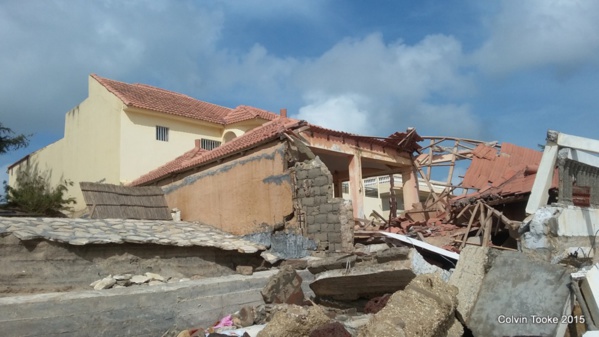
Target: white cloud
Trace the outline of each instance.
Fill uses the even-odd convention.
[[[590,62],[597,62],[596,56],[599,51],[599,21],[597,17],[599,13],[599,2],[582,0],[531,0],[525,1],[505,0],[498,15],[490,23],[491,36],[475,54],[474,59],[483,69],[491,73],[500,74],[531,67],[552,66],[568,69],[572,69]]]
[[[486,129],[478,117],[473,113],[468,105],[464,104],[453,104],[435,105],[426,103],[422,103],[415,107],[414,113],[411,117],[411,121],[417,125],[426,125],[429,132],[433,132],[429,135],[440,135],[485,140],[486,136]]]
[[[439,35],[428,36],[415,45],[408,45],[400,41],[385,43],[381,34],[370,34],[362,39],[346,39],[338,43],[320,57],[307,63],[305,69],[298,74],[300,86],[331,93],[358,92],[373,96],[398,96],[401,100],[418,101],[428,98],[432,93],[452,95],[468,87],[468,78],[461,75],[459,69],[462,59],[461,45],[454,37]]]
[[[0,56],[0,72],[5,80],[0,83],[0,100],[7,115],[3,122],[14,129],[29,132],[60,128],[64,122],[64,113],[84,99],[87,91],[87,75],[93,73],[117,79],[124,79],[132,75],[140,81],[151,79],[177,89],[188,88],[192,78],[203,74],[196,64],[208,54],[213,55],[213,44],[218,38],[222,24],[222,15],[217,11],[195,8],[191,1],[115,1],[75,2],[56,0],[47,1],[3,2],[0,6],[0,43],[4,51]]]
[[[328,128],[353,133],[367,135],[372,134],[372,129],[375,124],[368,112],[363,107],[369,104],[368,99],[357,94],[349,94],[332,97],[314,93],[307,96],[308,105],[300,108],[299,113],[296,117],[317,125]]]
[[[472,90],[470,78],[461,71],[463,56],[460,43],[452,37],[440,35],[428,36],[416,44],[409,45],[399,41],[386,44],[380,34],[373,34],[361,39],[344,39],[318,58],[307,62],[296,71],[299,87],[305,92],[319,92],[317,99],[312,95],[305,95],[306,105],[300,109],[299,116],[317,124],[322,123],[338,129],[346,128],[355,132],[383,136],[414,126],[421,132],[443,134],[457,134],[465,128],[469,135],[482,135],[479,119],[474,118],[468,107],[458,102]],[[326,113],[327,109],[333,112]]]

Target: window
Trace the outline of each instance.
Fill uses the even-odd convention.
[[[156,126],[156,140],[163,141],[167,142],[169,137],[169,128],[167,127],[160,126]]]
[[[212,140],[205,139],[201,139],[201,148],[204,149],[208,150],[212,150],[217,147],[221,145],[221,142]]]

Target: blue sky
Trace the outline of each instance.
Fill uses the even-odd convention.
[[[34,134],[29,148],[0,156],[0,180],[4,180],[6,167],[23,156],[61,138],[65,113],[86,98],[89,73],[131,83],[144,83],[191,95],[196,98],[230,107],[250,105],[276,112],[285,107],[292,116],[338,130],[381,136],[414,126],[421,135],[446,135],[513,143],[533,148],[544,142],[547,129],[598,139],[599,109],[599,2],[568,0],[445,1],[253,0],[236,1],[100,0],[96,1],[58,0],[0,1],[0,122],[19,133]]]

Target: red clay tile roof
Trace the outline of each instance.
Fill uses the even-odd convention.
[[[366,137],[316,126],[303,121],[285,117],[278,117],[210,151],[202,152],[196,152],[190,151],[174,160],[144,175],[130,183],[129,185],[136,186],[148,184],[161,180],[170,174],[180,172],[212,162],[216,160],[239,152],[274,139],[284,132],[306,126],[312,131],[338,137],[342,137],[354,139],[365,143],[378,144],[384,147],[391,147],[398,149],[397,144],[391,144],[388,139],[380,139],[376,137]],[[255,108],[242,106],[237,108],[240,109],[254,111],[265,111]]]
[[[517,146],[509,143],[503,143],[499,153],[492,147],[480,143],[473,151],[473,156],[472,161],[466,173],[462,182],[462,187],[478,189],[479,191],[475,193],[467,195],[466,197],[480,197],[484,195],[498,195],[502,196],[523,194],[531,192],[542,155],[542,152]],[[557,181],[554,179],[552,187],[557,187]],[[463,198],[455,198],[455,200]]]
[[[132,107],[141,108],[184,117],[225,125],[255,118],[260,118],[266,120],[273,120],[277,115],[264,110],[243,106],[233,109],[202,101],[193,98],[186,95],[166,90],[143,84],[130,84],[101,77],[95,74],[90,75],[112,93],[122,100],[125,105]]]
[[[169,174],[184,171],[188,169],[212,162],[216,160],[274,139],[287,130],[307,124],[305,122],[290,118],[279,117],[247,132],[244,134],[210,151],[199,151],[195,149],[187,152],[183,155],[161,167],[150,172],[133,181],[128,185],[135,186],[142,185],[157,181],[165,177]]]
[[[269,120],[273,120],[279,116],[266,110],[264,110],[249,106],[242,105],[237,107],[230,112],[224,119],[226,124],[231,124],[251,119],[258,118]]]

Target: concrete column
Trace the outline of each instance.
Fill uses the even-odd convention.
[[[352,203],[353,210],[353,214],[354,218],[365,218],[364,213],[364,193],[362,173],[361,157],[359,153],[355,153],[350,159],[349,164],[349,177],[350,195]]]
[[[403,192],[404,206],[404,210],[407,211],[412,209],[414,203],[420,202],[419,195],[419,187],[416,169],[412,166],[405,168],[402,172],[402,182],[403,186],[402,188]]]
[[[342,183],[342,181],[339,176],[338,172],[334,172],[333,175],[333,190],[334,194],[333,197],[338,198],[342,198],[343,196]]]

